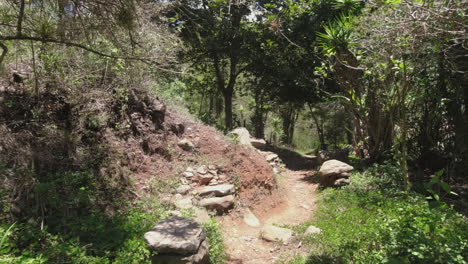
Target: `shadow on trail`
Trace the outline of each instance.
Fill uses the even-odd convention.
[[[293,171],[310,170],[316,169],[318,165],[318,162],[316,158],[311,156],[305,156],[292,150],[285,148],[269,145],[262,150],[273,152],[276,153],[283,162],[285,164],[286,168]]]

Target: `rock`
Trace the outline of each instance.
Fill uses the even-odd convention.
[[[177,216],[173,216],[159,222],[151,231],[147,232],[144,236],[149,249],[158,253],[152,257],[153,263],[166,264],[208,264],[209,255],[209,246],[204,228],[194,221]]]
[[[185,172],[181,174],[186,178],[192,178],[194,175],[194,173],[189,171],[185,171]]]
[[[152,263],[159,264],[209,264],[209,246],[208,241],[206,238],[200,245],[198,252],[195,254],[190,255],[168,254],[170,253],[162,254],[158,254],[152,257]]]
[[[350,179],[348,178],[341,178],[336,180],[335,179],[334,185],[335,187],[339,187],[349,185],[350,183]]]
[[[199,205],[208,209],[209,210],[224,211],[232,207],[233,207],[235,199],[233,195],[227,195],[229,196],[219,197],[208,198],[202,199],[199,203]]]
[[[239,144],[248,146],[252,146],[250,142],[250,135],[249,131],[245,128],[241,127],[235,129],[228,134],[231,134],[236,135]]]
[[[305,230],[304,235],[305,236],[309,236],[315,234],[319,234],[321,233],[321,229],[311,225],[312,226],[310,226]]]
[[[196,171],[191,167],[187,167],[186,172],[190,172],[193,173]]]
[[[208,170],[212,171],[216,171],[216,166],[212,165],[208,165]]]
[[[176,200],[176,202],[174,204],[176,208],[181,209],[188,209],[193,207],[193,204],[191,198],[183,198],[185,199]]]
[[[195,147],[195,146],[192,142],[187,139],[183,139],[179,141],[178,144],[179,147],[186,151],[192,151]]]
[[[173,216],[160,221],[150,232],[145,233],[144,237],[149,248],[159,253],[191,254],[198,252],[198,250],[201,244],[206,238],[206,231],[198,224],[195,221],[177,216]]]
[[[207,223],[211,220],[211,218],[206,209],[197,207],[193,207],[195,208],[193,210],[195,215],[194,220],[198,223],[202,224]]]
[[[273,173],[276,174],[280,174],[281,172],[278,168],[274,167],[273,169]]]
[[[176,190],[176,191],[179,195],[180,194],[184,195],[188,193],[190,191],[191,187],[190,185],[183,185],[179,186]]]
[[[268,226],[263,227],[261,231],[261,235],[263,239],[267,241],[276,242],[289,243],[294,235],[294,233],[292,230],[271,225],[266,225]]]
[[[256,216],[249,210],[251,209],[246,209],[244,212],[243,219],[244,223],[252,227],[260,227],[260,222]]]
[[[201,184],[207,184],[213,179],[213,175],[209,174],[198,174],[196,177],[196,181]]]
[[[207,196],[211,195],[218,196],[224,196],[235,193],[235,186],[230,184],[228,184],[224,185],[208,186],[203,188],[198,191],[200,196]]]
[[[347,173],[354,169],[353,167],[347,164],[337,160],[329,160],[325,162],[324,162],[319,171],[321,185],[328,187],[329,187],[333,186],[336,180],[343,177],[342,175],[348,175]]]
[[[202,174],[203,175],[208,173],[207,167],[204,165],[202,166],[201,166],[197,168],[197,172],[198,174]]]
[[[253,138],[251,140],[250,138],[250,143],[253,147],[257,148],[261,148],[265,147],[266,143],[267,142],[263,139],[259,139]]]
[[[270,154],[266,156],[266,160],[269,162],[271,162],[278,158],[278,155],[273,153],[271,154]]]
[[[208,185],[210,186],[214,186],[218,185],[218,181],[216,179],[212,179],[209,183]]]

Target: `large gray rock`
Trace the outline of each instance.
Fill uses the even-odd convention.
[[[205,239],[206,241],[206,233],[202,226],[190,219],[183,218],[178,216],[172,216],[161,221],[149,232],[145,233],[144,237],[148,246],[148,248],[161,254],[167,253],[183,255],[189,255],[196,254],[199,250],[200,246]]]
[[[235,193],[235,186],[230,184],[225,184],[227,185],[220,185],[208,186],[203,188],[198,191],[200,196],[207,196],[211,195],[218,196],[224,196]]]
[[[199,203],[199,205],[208,209],[209,210],[224,211],[232,207],[233,207],[235,199],[233,195],[227,195],[229,196],[219,197],[215,197],[202,199]]]
[[[319,171],[321,185],[328,187],[334,186],[335,181],[340,178],[349,177],[349,173],[347,173],[355,169],[351,166],[343,162],[336,160],[328,160],[323,163]]]
[[[233,134],[237,136],[237,139],[238,141],[241,145],[252,146],[251,143],[250,135],[249,131],[245,128],[241,127],[239,127],[230,132],[229,134]]]
[[[263,239],[267,241],[276,242],[289,243],[293,237],[294,236],[294,232],[292,230],[271,225],[266,225],[268,226],[263,227],[261,231],[262,240]]]

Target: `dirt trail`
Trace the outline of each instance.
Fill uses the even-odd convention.
[[[287,225],[296,225],[309,220],[315,208],[316,192],[317,185],[309,181],[310,177],[314,172],[313,170],[304,170],[296,171],[285,169],[278,178],[278,190],[276,191],[280,198],[280,202],[276,206],[264,208],[260,206],[251,211],[260,221],[260,227],[252,227],[243,222],[243,213],[239,211],[221,219],[222,230],[229,259],[226,263],[247,264],[260,264],[273,263],[281,257],[285,257],[300,254],[305,254],[304,250],[296,240],[287,245],[283,245],[273,242],[267,242],[261,239],[260,232],[263,226],[272,224],[280,226]]]

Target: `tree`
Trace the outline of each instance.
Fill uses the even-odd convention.
[[[180,32],[180,37],[184,40],[186,49],[182,56],[188,61],[194,64],[207,64],[213,68],[216,79],[216,86],[218,90],[223,96],[224,101],[225,123],[225,129],[228,130],[232,129],[233,125],[232,103],[235,92],[237,78],[248,66],[245,55],[244,44],[249,37],[250,31],[247,21],[247,17],[251,11],[250,6],[245,1],[188,1],[184,0],[174,2],[172,12],[168,12],[169,19],[174,21],[172,25]]]

